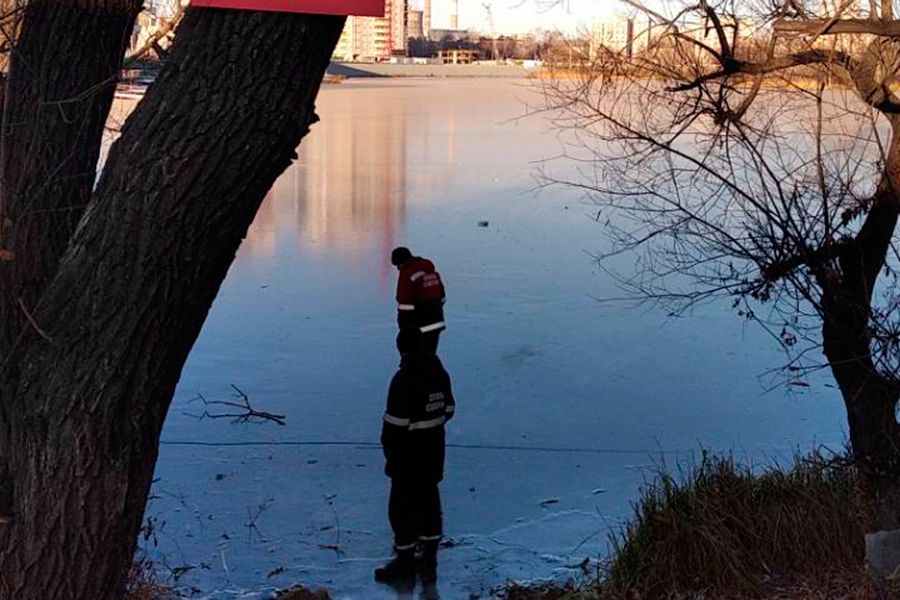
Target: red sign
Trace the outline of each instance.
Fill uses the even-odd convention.
[[[385,5],[384,0],[192,0],[192,6],[200,7],[285,12],[291,12],[317,14],[346,15],[375,16],[385,17]]]

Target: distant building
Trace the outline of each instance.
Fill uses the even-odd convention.
[[[421,39],[426,37],[426,34],[424,30],[424,11],[415,10],[411,10],[408,12],[407,33],[407,37],[415,39]]]
[[[391,56],[393,49],[393,38],[391,34],[391,18],[356,17],[355,21],[356,29],[355,33],[356,51],[356,57],[368,60],[384,60]]]
[[[592,23],[590,38],[590,55],[597,58],[603,50],[618,53],[623,53],[629,57],[635,52],[634,41],[635,37],[633,18],[617,17],[597,19]]]
[[[423,17],[423,24],[422,22],[424,37],[427,39],[431,39],[431,32],[432,10],[432,0],[424,0]]]
[[[459,42],[467,40],[469,37],[469,33],[467,30],[451,29],[430,29],[429,39],[437,41],[452,42]]]
[[[368,17],[352,16],[347,18],[344,29],[333,54],[333,59],[341,61],[387,61],[391,56],[406,55],[408,32],[407,16],[408,0],[385,0],[385,17]]]
[[[355,59],[355,38],[356,28],[354,24],[355,17],[351,16],[346,19],[344,28],[332,54],[332,59],[339,61],[351,61]]]
[[[437,58],[444,64],[469,64],[479,60],[480,54],[478,49],[462,48],[454,48],[450,49],[442,49],[437,52]]]
[[[391,19],[391,48],[389,56],[394,55],[404,56],[408,54],[408,24],[409,0],[386,0],[386,15]]]
[[[334,60],[345,61],[370,61],[383,60],[391,56],[390,23],[389,19],[377,17],[362,17],[352,16],[347,18],[346,23],[332,56]]]

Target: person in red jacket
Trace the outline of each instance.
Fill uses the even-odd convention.
[[[425,350],[436,355],[440,333],[447,327],[444,322],[443,307],[445,300],[445,292],[443,283],[433,263],[426,258],[414,256],[407,247],[397,247],[392,251],[391,262],[399,271],[396,296],[398,307],[398,325],[401,330],[408,328],[418,328],[423,334],[425,342]]]

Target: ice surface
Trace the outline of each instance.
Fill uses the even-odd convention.
[[[603,246],[602,231],[578,192],[558,188],[534,195],[536,160],[560,153],[559,141],[542,116],[518,120],[531,93],[529,82],[392,80],[325,86],[318,101],[319,123],[301,147],[299,161],[276,184],[243,245],[185,368],[164,431],[153,498],[146,513],[155,533],[145,545],[163,570],[175,568],[181,588],[204,598],[266,598],[274,589],[296,583],[328,588],[336,598],[384,599],[404,596],[371,580],[371,570],[390,555],[391,539],[386,517],[387,482],[377,441],[387,382],[396,367],[394,277],[387,255],[399,243],[435,260],[448,288],[447,329],[439,350],[454,383],[460,413],[449,426],[447,476],[442,486],[447,534],[453,545],[442,550],[438,594],[445,600],[486,597],[504,581],[579,577],[582,561],[603,555],[608,531],[621,523],[649,466],[662,461],[672,465],[704,447],[764,461],[819,442],[840,446],[844,437],[842,404],[824,375],[796,393],[765,392],[758,376],[783,360],[769,338],[722,306],[708,306],[681,319],[595,300],[621,294],[588,255]],[[287,426],[242,424],[190,417],[203,410],[193,398],[226,399],[233,383],[246,392],[257,408],[287,415]]]

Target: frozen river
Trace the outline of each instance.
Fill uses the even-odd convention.
[[[184,371],[165,429],[149,514],[154,536],[145,544],[159,564],[174,569],[184,590],[209,598],[264,598],[274,589],[296,583],[325,587],[337,598],[368,600],[396,598],[399,594],[372,581],[371,570],[391,554],[391,537],[386,517],[387,484],[378,442],[387,383],[396,368],[394,272],[387,259],[393,246],[403,244],[435,261],[448,287],[447,323],[439,351],[455,385],[459,415],[448,427],[447,477],[442,487],[447,535],[453,543],[440,554],[439,597],[445,600],[490,597],[492,589],[509,580],[578,576],[578,563],[605,553],[607,532],[621,523],[649,466],[663,459],[670,464],[704,447],[759,459],[783,456],[817,442],[840,446],[844,437],[843,411],[837,394],[823,375],[798,393],[766,392],[759,376],[783,361],[770,338],[723,306],[709,306],[676,320],[658,311],[596,301],[620,293],[588,255],[603,246],[603,232],[578,192],[557,188],[534,194],[536,161],[560,153],[559,141],[542,116],[518,120],[534,93],[525,80],[356,80],[324,88],[317,103],[321,121],[302,145],[298,162],[281,177],[265,202],[225,282]],[[194,398],[229,399],[232,384],[246,392],[257,409],[286,414],[286,424],[235,424],[226,419],[196,419],[205,408]]]

